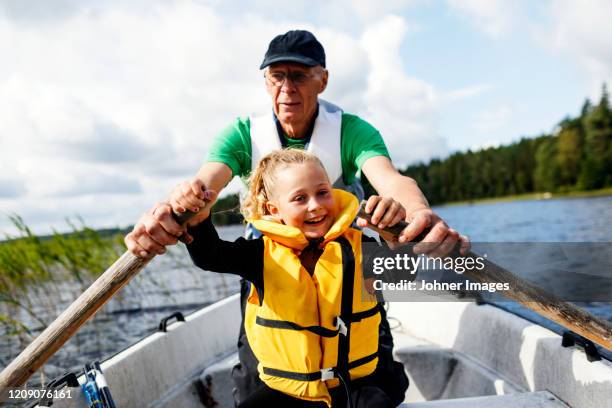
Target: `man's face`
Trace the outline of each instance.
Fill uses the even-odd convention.
[[[307,78],[301,83],[297,84],[288,78],[284,82],[281,86],[276,86],[268,79],[266,79],[266,86],[268,94],[271,96],[274,111],[277,117],[282,124],[293,126],[306,126],[316,109],[318,95],[325,90],[327,83],[328,75],[327,71],[320,66],[310,67],[296,63],[279,63],[270,65],[267,69],[266,76],[269,77],[279,73],[290,76],[288,77],[305,75]]]

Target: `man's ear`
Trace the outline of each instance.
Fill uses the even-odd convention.
[[[323,69],[321,74],[321,78],[322,84],[320,88],[319,93],[322,93],[326,88],[328,81],[328,70],[324,69]]]

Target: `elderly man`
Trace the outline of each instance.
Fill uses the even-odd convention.
[[[416,246],[415,251],[427,251],[429,255],[438,256],[446,254],[461,240],[463,251],[469,247],[469,241],[447,226],[445,222],[430,209],[425,198],[414,180],[399,173],[392,164],[381,134],[367,122],[318,97],[326,88],[329,76],[326,66],[324,49],[311,32],[298,30],[288,32],[273,39],[260,67],[264,72],[266,89],[271,99],[273,112],[265,115],[238,119],[218,135],[210,151],[206,162],[197,173],[198,182],[180,184],[176,189],[197,188],[203,199],[202,183],[208,190],[221,191],[234,176],[246,177],[261,157],[275,149],[290,147],[307,149],[321,159],[335,187],[345,189],[362,196],[358,175],[362,171],[380,196],[392,197],[403,205],[409,225],[402,233],[400,240],[407,242],[415,238],[426,228],[431,228],[425,239],[429,244],[420,248]],[[125,241],[128,249],[138,256],[147,258],[165,252],[165,246],[175,244],[182,234],[188,242],[192,237],[174,221],[169,203],[159,203],[143,215]],[[257,387],[256,363],[242,329],[238,347],[242,364],[233,371],[241,399]],[[392,350],[392,343],[387,322],[384,318],[381,327],[381,350]],[[381,218],[384,208],[378,208],[372,215],[372,223],[381,228],[389,225],[389,219]],[[394,374],[392,361],[388,361],[386,382],[395,383],[403,374],[403,368]],[[396,403],[402,400],[406,383],[388,391]],[[244,283],[241,291],[243,302],[249,289]]]
[[[325,67],[325,54],[322,46],[310,32],[296,30],[278,36],[271,42],[260,69],[264,69],[266,89],[271,98],[273,114],[250,118],[239,118],[219,134],[215,140],[204,165],[200,169],[197,176],[209,190],[221,191],[234,176],[246,177],[260,158],[271,150],[283,147],[305,148],[316,154],[322,161],[336,186],[343,187],[359,195],[360,189],[357,174],[363,172],[379,195],[392,197],[404,206],[409,225],[402,233],[401,241],[411,241],[426,228],[431,228],[425,239],[429,244],[415,249],[426,249],[431,257],[448,253],[461,238],[464,249],[469,245],[467,239],[452,229],[430,209],[427,201],[414,180],[399,173],[393,165],[380,133],[365,121],[317,98],[327,87],[329,74]],[[173,219],[168,203],[159,203],[143,215],[125,241],[130,251],[141,257],[149,257],[165,252],[165,246],[176,244],[184,231]],[[387,226],[376,211],[371,218],[380,227]]]

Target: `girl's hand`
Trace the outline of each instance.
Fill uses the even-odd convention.
[[[372,214],[370,223],[362,218],[357,218],[357,224],[361,227],[374,226],[382,230],[385,227],[394,225],[398,222],[404,220],[406,216],[406,212],[403,206],[398,202],[388,197],[384,197],[373,195],[367,201],[365,209],[366,213]],[[403,230],[402,233],[398,238],[400,243],[407,242]],[[382,235],[386,239],[384,235]]]
[[[197,178],[193,178],[177,185],[171,193],[169,201],[173,211],[176,213],[192,212],[197,214],[187,222],[187,226],[193,226],[198,224],[209,217],[212,205],[217,197],[217,192],[211,190],[207,190],[201,180]]]
[[[411,241],[428,227],[429,231],[422,241],[414,246],[413,250],[415,254],[426,254],[430,257],[443,257],[449,254],[458,246],[460,255],[466,256],[471,248],[470,238],[451,228],[436,214],[429,208],[418,209],[405,218],[409,226],[403,229],[396,241],[394,237],[381,229],[387,226],[394,226],[400,219],[400,215],[405,216],[405,211],[400,204],[391,199],[373,196],[366,202],[366,213],[372,213],[372,220],[370,224],[366,219],[358,218],[356,223],[361,227],[374,227],[382,238],[386,240],[390,248],[396,248],[398,243],[406,243]],[[397,212],[393,212],[396,205],[401,208]],[[388,218],[392,220],[387,223]]]

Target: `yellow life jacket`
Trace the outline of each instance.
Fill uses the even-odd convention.
[[[350,381],[373,373],[377,365],[378,338],[380,319],[376,299],[365,290],[363,283],[361,241],[361,231],[349,227],[357,214],[358,202],[352,194],[339,190],[333,190],[336,208],[336,220],[319,245],[323,252],[317,262],[312,276],[301,264],[299,254],[310,243],[299,229],[268,220],[252,220],[254,226],[264,234],[263,299],[259,299],[257,292],[252,284],[245,312],[245,330],[252,349],[259,362],[258,369],[261,380],[269,387],[300,399],[325,402],[331,407],[331,399],[328,389],[339,385],[339,380]]]

